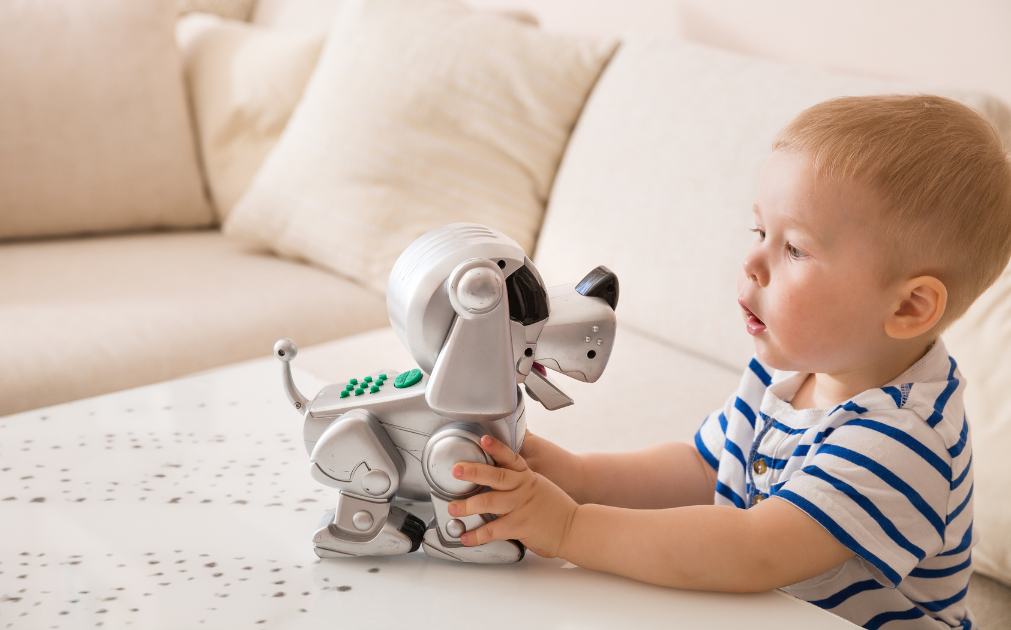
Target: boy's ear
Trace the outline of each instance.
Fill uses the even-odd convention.
[[[899,290],[897,303],[885,322],[885,332],[889,337],[900,340],[914,338],[927,332],[933,328],[944,314],[947,300],[947,291],[945,285],[933,276],[920,276],[911,279],[902,284]]]

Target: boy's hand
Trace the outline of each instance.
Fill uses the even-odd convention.
[[[498,467],[470,462],[457,462],[452,471],[454,477],[490,487],[492,491],[482,493],[466,499],[451,502],[448,509],[451,516],[461,516],[486,513],[501,515],[498,519],[462,536],[460,541],[467,546],[483,544],[493,540],[517,539],[540,557],[557,557],[567,535],[578,506],[572,498],[545,477],[530,470],[523,458],[501,442],[489,436],[481,438],[481,447],[497,462]]]

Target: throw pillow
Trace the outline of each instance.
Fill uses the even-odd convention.
[[[0,217],[0,239],[23,238],[160,227],[210,226],[214,219],[204,193],[185,97],[180,59],[173,36],[175,0],[88,0],[35,0],[31,2],[0,2]]]
[[[586,97],[616,44],[563,39],[501,15],[471,10],[452,0],[351,0],[341,7],[302,99],[279,142],[226,222],[226,233],[265,243],[282,255],[303,258],[336,271],[382,293],[394,261],[411,242],[434,227],[458,221],[479,222],[501,230],[531,253],[559,159]]]
[[[184,69],[196,125],[199,144],[211,194],[219,219],[223,221],[232,207],[249,185],[264,159],[278,140],[308,81],[323,42],[323,36],[273,30],[204,13],[193,13],[180,19],[177,26],[177,39],[183,54]]]

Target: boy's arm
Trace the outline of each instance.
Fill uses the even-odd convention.
[[[461,541],[468,546],[498,539],[518,539],[540,556],[560,556],[579,566],[609,572],[660,585],[691,589],[742,592],[762,591],[800,582],[840,565],[854,555],[811,517],[787,502],[778,499],[765,501],[748,510],[724,506],[702,505],[659,510],[632,510],[592,504],[577,505],[574,500],[545,478],[531,471],[520,456],[487,435],[481,444],[500,466],[496,467],[462,462],[453,467],[454,476],[486,485],[495,490],[450,504],[450,514],[457,516],[480,513],[501,514],[500,518],[464,536]]]
[[[822,574],[852,558],[854,554],[812,518],[788,502],[773,498],[747,510],[726,506],[693,506],[662,510],[629,510],[596,505],[580,506],[559,546],[558,555],[582,567],[616,574],[651,583],[679,588],[728,592],[759,592],[794,584]]]
[[[694,446],[675,442],[660,444],[636,451],[620,453],[605,453],[573,454],[543,438],[527,432],[521,453],[529,468],[553,482],[580,504],[590,503],[628,508],[651,509],[712,504],[716,485],[716,471],[705,462]]]

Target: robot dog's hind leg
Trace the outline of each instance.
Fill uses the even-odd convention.
[[[315,553],[321,558],[340,557],[396,555],[413,552],[420,547],[426,526],[420,519],[399,507],[392,506],[390,502],[374,502],[341,493],[336,508],[328,512],[319,523],[312,539]]]
[[[321,557],[393,555],[411,552],[419,548],[425,525],[421,520],[391,503],[405,471],[404,461],[376,417],[364,409],[354,409],[337,418],[324,432],[314,447],[310,461],[312,476],[322,483],[340,490],[337,507],[324,517],[313,536],[314,550]]]

